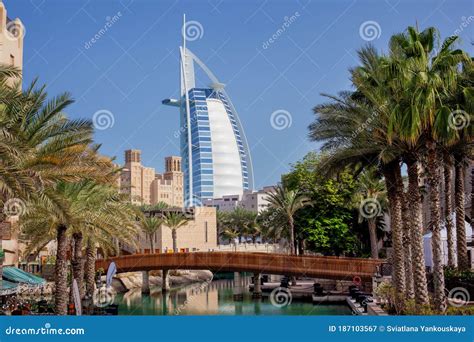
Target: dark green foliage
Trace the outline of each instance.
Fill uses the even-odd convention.
[[[299,189],[305,192],[310,198],[312,202],[312,206],[305,207],[299,210],[295,216],[296,238],[300,246],[305,245],[306,250],[327,255],[361,255],[360,241],[354,228],[358,224],[353,222],[355,213],[352,204],[353,197],[357,187],[357,183],[352,173],[348,170],[341,172],[335,178],[325,178],[318,170],[321,157],[315,153],[309,153],[303,160],[294,164],[291,172],[283,177],[283,183],[291,189]]]

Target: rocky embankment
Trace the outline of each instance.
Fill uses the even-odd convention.
[[[169,271],[169,281],[171,286],[179,286],[199,282],[203,282],[211,280],[213,276],[212,272],[207,270],[195,270],[191,271],[181,270]],[[120,273],[115,276],[112,283],[112,287],[118,292],[126,292],[126,291],[142,287],[142,272],[130,272],[126,273]],[[150,274],[149,281],[151,287],[156,286],[162,286],[162,280],[161,271],[151,271]]]

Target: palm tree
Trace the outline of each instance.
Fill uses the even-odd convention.
[[[228,239],[227,238],[224,234],[225,229],[229,226],[229,224],[228,213],[217,209],[216,214],[216,223],[217,233],[218,237],[220,237],[224,239]],[[219,239],[218,238],[218,243],[219,243]]]
[[[359,209],[359,221],[367,220],[369,232],[371,251],[371,257],[375,259],[379,258],[377,231],[377,221],[383,213],[383,210],[385,206],[385,199],[386,193],[384,183],[377,174],[377,170],[375,168],[371,168],[364,171],[361,175],[358,181],[359,187],[356,199],[357,205]]]
[[[429,303],[424,262],[421,194],[419,189],[421,164],[426,154],[429,167],[428,180],[430,185],[431,210],[434,220],[430,226],[434,233],[433,250],[435,268],[437,308],[443,309],[444,289],[441,264],[439,260],[439,221],[435,222],[440,209],[439,201],[440,159],[438,152],[441,144],[449,144],[451,137],[444,134],[446,130],[447,108],[441,105],[454,87],[456,78],[455,65],[461,61],[465,61],[465,54],[457,50],[452,51],[451,46],[456,38],[448,38],[443,44],[439,53],[430,61],[430,57],[436,32],[432,27],[420,33],[415,28],[408,28],[407,33],[392,37],[389,57],[381,56],[370,46],[359,51],[362,66],[351,70],[352,80],[357,90],[353,93],[343,93],[338,97],[330,97],[333,102],[315,107],[315,113],[319,116],[317,121],[310,126],[310,138],[324,142],[323,149],[331,153],[324,168],[326,172],[351,165],[362,164],[362,168],[377,162],[384,174],[389,201],[394,255],[394,277],[398,293],[406,293],[403,240],[408,238],[407,230],[402,231],[401,201],[406,197],[410,205],[410,210],[404,212],[410,214],[411,229],[411,251],[413,255],[413,268],[417,303],[423,305]],[[405,197],[400,170],[400,158],[407,164],[408,178],[408,192]]]
[[[379,165],[384,177],[389,201],[390,221],[393,244],[394,283],[399,293],[405,293],[405,280],[402,229],[401,198],[402,193],[399,187],[401,183],[400,166],[400,157],[407,148],[397,138],[388,136],[388,120],[391,106],[389,102],[394,97],[384,94],[382,86],[369,87],[370,84],[384,85],[389,77],[380,71],[386,69],[387,61],[383,58],[372,48],[368,47],[358,52],[363,66],[353,70],[353,80],[364,92],[341,92],[339,96],[323,95],[329,98],[330,102],[319,105],[313,109],[318,118],[309,127],[311,140],[323,142],[322,150],[328,154],[322,161],[319,172],[326,175],[330,175],[343,170],[348,166],[363,168]]]
[[[78,183],[72,183],[60,182],[53,187],[49,187],[44,190],[47,196],[56,200],[52,207],[47,201],[37,200],[31,202],[29,211],[21,217],[20,222],[21,231],[29,240],[29,244],[25,252],[27,254],[35,250],[39,250],[51,241],[56,240],[57,244],[55,275],[55,313],[62,316],[67,313],[68,290],[67,273],[68,234],[74,238],[73,276],[78,283],[80,289],[83,289],[83,277],[84,271],[82,260],[82,251],[85,244],[88,249],[87,254],[86,273],[90,272],[90,249],[95,252],[95,242],[99,244],[104,251],[115,248],[114,238],[131,244],[137,233],[133,208],[127,203],[123,202],[117,189],[111,186],[90,181],[83,181]],[[94,285],[86,284],[88,296]],[[86,274],[86,280],[90,279],[90,274]]]
[[[238,234],[239,242],[242,242],[242,239],[248,237],[252,232],[253,226],[255,222],[256,217],[256,213],[245,209],[241,207],[237,207],[232,211],[228,213],[228,222]]]
[[[189,221],[187,217],[181,213],[170,211],[164,214],[163,224],[169,228],[171,230],[173,243],[173,252],[176,253],[178,252],[177,241],[177,230],[182,227],[186,225]]]
[[[162,218],[154,217],[149,217],[145,216],[140,219],[139,224],[142,231],[147,237],[149,239],[150,243],[150,253],[154,253],[155,250],[154,245],[154,241],[156,233],[161,227],[163,220]]]
[[[262,239],[268,241],[272,241],[273,243],[281,241],[282,239],[289,240],[289,234],[288,230],[285,225],[287,225],[285,215],[279,210],[265,209],[259,213],[256,220],[257,224],[260,228]]]
[[[459,152],[454,154],[455,180],[454,190],[455,196],[455,208],[456,218],[455,222],[456,230],[456,239],[457,261],[459,269],[466,270],[470,268],[467,250],[467,243],[465,225],[465,177],[466,161],[464,153]]]
[[[169,205],[166,203],[162,201],[157,202],[159,203],[148,205],[144,205],[140,206],[140,208],[142,212],[153,211],[162,211],[165,209],[169,208]]]
[[[467,244],[465,230],[465,197],[464,193],[465,189],[465,171],[473,160],[474,138],[474,126],[472,116],[474,109],[474,63],[472,59],[463,62],[463,67],[458,79],[459,87],[456,89],[453,107],[461,114],[462,124],[458,127],[455,120],[454,125],[450,125],[451,133],[456,133],[455,142],[448,148],[454,157],[455,177],[455,184],[454,189],[455,193],[456,231],[458,268],[465,270],[470,268],[467,250]],[[471,224],[474,211],[471,204]]]
[[[406,285],[406,297],[411,300],[415,298],[415,294],[412,259],[412,248],[411,229],[410,222],[412,214],[410,213],[411,209],[408,200],[407,192],[403,188],[402,199],[402,217],[403,225],[402,223],[403,235],[404,258],[404,262]]]
[[[356,93],[352,95],[355,99],[347,103],[351,112],[356,112],[357,124],[362,118],[361,127],[367,127],[353,139],[352,149],[347,151],[347,155],[354,154],[352,160],[355,156],[362,165],[379,165],[385,180],[390,213],[390,225],[392,236],[393,263],[394,267],[393,277],[397,291],[402,297],[406,290],[406,280],[404,260],[402,212],[403,184],[400,170],[402,157],[408,152],[414,150],[398,136],[396,122],[391,124],[391,117],[401,111],[404,93],[404,84],[398,74],[400,68],[388,57],[380,55],[373,47],[369,46],[359,52],[361,65],[351,71],[352,80],[357,89]],[[417,201],[414,205],[413,211],[421,219],[421,198],[413,198]],[[413,231],[418,231],[421,237],[421,221],[414,220],[415,227]],[[422,240],[418,239],[418,250],[422,252]],[[426,279],[420,279],[420,284],[426,286]],[[354,127],[352,122],[352,128],[358,131],[360,127]],[[424,270],[424,265],[420,264],[419,268]]]
[[[84,276],[87,297],[91,298],[94,290],[96,250],[99,246],[105,255],[118,254],[117,245],[120,243],[125,243],[133,247],[138,247],[137,237],[138,229],[135,218],[139,215],[139,211],[132,205],[128,201],[126,195],[118,193],[118,189],[115,186],[106,184],[97,184],[91,188],[93,192],[89,197],[87,210],[90,214],[86,224],[81,227],[80,233],[83,237],[86,258]]]
[[[263,238],[262,233],[263,231],[257,220],[258,215],[255,211],[251,217],[247,227],[248,231],[248,234],[252,240],[253,243],[256,243],[258,238],[262,239]]]
[[[0,80],[0,98],[7,98],[0,108],[0,130],[2,130],[1,146],[2,159],[0,187],[2,192],[2,202],[10,198],[18,198],[26,202],[32,200],[36,201],[41,200],[51,207],[55,207],[55,195],[43,190],[61,181],[78,181],[87,177],[105,180],[112,178],[111,159],[98,156],[97,152],[98,146],[91,146],[93,129],[91,121],[82,120],[68,120],[63,111],[72,101],[69,94],[65,93],[49,101],[43,87],[35,90],[36,81],[21,94],[13,89],[3,88],[3,80]],[[58,232],[59,241],[64,242],[64,227],[58,227]],[[66,249],[61,245],[59,251],[59,255],[64,255]],[[62,261],[60,257],[58,264],[59,268]]]
[[[279,211],[285,216],[289,238],[289,244],[290,254],[296,254],[295,244],[294,217],[295,213],[300,209],[311,204],[309,198],[304,194],[298,190],[290,190],[282,185],[280,184],[273,189],[275,190],[267,195],[267,199],[269,203],[269,206],[272,210]]]
[[[439,311],[443,312],[446,308],[446,304],[442,260],[441,229],[440,223],[441,219],[440,193],[441,171],[441,155],[439,151],[452,144],[456,139],[456,130],[451,130],[448,122],[450,114],[455,108],[448,106],[458,86],[459,73],[458,68],[460,63],[469,61],[467,54],[460,50],[453,50],[452,46],[459,37],[454,36],[447,38],[443,43],[438,53],[433,53],[438,34],[436,29],[429,28],[420,33],[414,28],[409,27],[406,35],[398,35],[396,41],[400,54],[408,66],[410,73],[410,82],[408,90],[409,98],[417,110],[411,110],[408,114],[410,121],[419,123],[414,130],[413,124],[405,128],[410,139],[415,129],[417,134],[421,133],[426,145],[427,160],[426,168],[430,194],[430,211],[431,215],[430,228],[432,232],[433,264],[433,273],[435,292],[435,305]]]
[[[445,206],[445,224],[447,235],[448,261],[448,266],[452,267],[456,267],[455,258],[455,250],[454,239],[455,235],[453,219],[452,183],[453,177],[452,178],[453,161],[452,156],[448,153],[444,153],[444,184]]]
[[[237,243],[236,241],[240,235],[239,231],[235,229],[233,225],[222,225],[219,230],[219,236],[227,240],[234,246],[234,248],[235,252],[237,249]]]

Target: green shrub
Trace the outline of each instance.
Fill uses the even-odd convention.
[[[470,315],[474,316],[474,306],[469,306],[453,307],[451,306],[447,309],[446,314],[449,315]]]

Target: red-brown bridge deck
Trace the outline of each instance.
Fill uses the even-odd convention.
[[[214,272],[223,271],[255,272],[273,274],[289,275],[341,280],[352,280],[357,276],[363,281],[370,281],[376,272],[378,267],[384,260],[341,257],[315,256],[292,256],[284,254],[236,252],[192,252],[194,253],[138,254],[115,257],[107,259],[100,259],[96,261],[96,268],[102,268],[106,270],[111,262],[115,261],[118,273],[125,272],[144,271],[164,269],[206,269]]]

